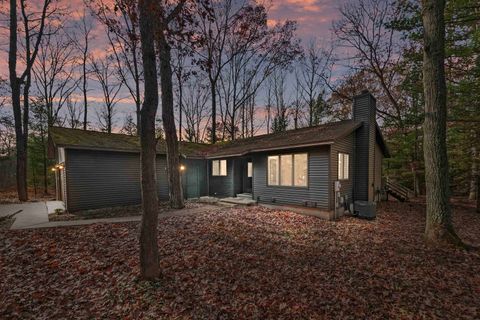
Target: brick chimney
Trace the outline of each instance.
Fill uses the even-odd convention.
[[[354,195],[354,200],[373,201],[375,196],[374,185],[374,163],[376,128],[376,100],[368,90],[364,90],[361,94],[354,97],[353,104],[353,120],[362,123],[362,126],[356,131],[355,154]]]

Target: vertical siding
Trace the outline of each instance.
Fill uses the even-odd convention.
[[[253,168],[253,198],[265,203],[272,202],[282,204],[305,205],[307,201],[312,206],[315,202],[317,207],[325,209],[329,209],[329,162],[330,152],[329,147],[324,146],[302,150],[298,150],[256,154],[252,156]],[[277,155],[283,153],[300,153],[303,152],[308,152],[308,187],[304,188],[298,187],[267,186],[267,159],[268,155]]]
[[[162,155],[158,155],[156,158],[156,178],[158,199],[161,201],[165,201],[169,199],[169,193],[168,178],[167,171],[166,156]]]
[[[356,200],[373,201],[374,191],[373,193],[374,173],[374,154],[376,122],[376,101],[370,93],[366,93],[354,98],[353,115],[354,120],[362,122],[362,126],[356,131],[355,155],[354,196]]]
[[[209,195],[219,197],[229,197],[235,195],[234,184],[234,162],[232,158],[228,158],[227,161],[227,176],[212,176],[212,166],[211,164],[212,160],[209,160],[210,164],[208,169],[209,185]]]
[[[355,133],[351,133],[351,134],[337,141],[331,146],[330,159],[330,201],[330,208],[334,210],[335,202],[335,183],[338,179],[338,153],[344,153],[349,154],[349,180],[341,180],[341,190],[340,192],[342,196],[347,196],[349,203],[353,197],[353,190],[355,171],[354,173],[355,164],[354,166],[355,160],[354,148],[355,138]]]
[[[378,143],[376,143],[375,146],[375,160],[374,164],[375,166],[374,171],[375,177],[374,181],[375,191],[377,194],[377,191],[382,189],[382,170],[383,154],[381,149]],[[377,199],[375,200],[379,200],[381,199]]]
[[[207,164],[206,160],[196,159],[187,159],[182,161],[186,168],[185,172],[182,175],[182,182],[184,193],[184,198],[191,198],[200,196],[204,196],[208,194],[207,185]],[[194,185],[197,184],[197,188],[198,194],[196,195],[192,194],[187,186],[188,185]]]
[[[140,187],[140,165],[139,154],[131,153],[79,150],[68,149],[66,152],[67,163],[65,167],[68,191],[67,208],[71,212],[80,210],[114,206],[137,204],[141,202]]]

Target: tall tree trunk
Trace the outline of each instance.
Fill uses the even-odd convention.
[[[167,168],[169,184],[169,195],[170,207],[179,209],[184,207],[183,195],[181,181],[179,155],[177,135],[175,125],[174,112],[172,75],[171,60],[171,49],[167,41],[163,32],[159,32],[158,38],[159,42],[160,70],[161,84],[162,114],[162,118],[165,134],[167,157]]]
[[[214,81],[210,81],[211,97],[211,109],[212,114],[211,117],[212,121],[211,126],[211,144],[215,144],[217,140],[216,133],[216,88],[215,83]]]
[[[141,112],[141,131],[140,135],[141,147],[141,173],[142,213],[140,236],[140,266],[141,278],[148,280],[155,280],[160,276],[157,236],[158,212],[158,203],[156,181],[156,172],[155,161],[156,153],[155,122],[158,105],[158,86],[155,49],[154,44],[154,31],[155,20],[153,10],[155,0],[140,0],[138,4],[142,54],[145,84],[144,87],[144,100]]]
[[[426,242],[430,244],[450,244],[461,245],[461,241],[455,233],[451,220],[451,209],[449,203],[449,188],[448,163],[446,145],[446,87],[444,70],[445,40],[444,10],[445,0],[422,0],[422,17],[424,29],[423,81],[424,85],[425,103],[424,142],[424,151],[426,178],[426,228],[425,232]]]
[[[17,59],[17,32],[18,28],[17,13],[17,5],[16,0],[10,0],[9,52],[9,75],[10,81],[15,128],[16,140],[16,177],[18,197],[20,201],[24,201],[28,200],[27,183],[27,160],[26,139],[23,126],[21,105],[21,82],[16,73]],[[22,115],[28,118],[28,113]]]
[[[84,113],[83,130],[87,130],[87,124],[88,123],[87,116],[88,108],[87,87],[87,69],[86,71],[87,65],[87,61],[88,45],[88,41],[86,41],[85,47],[83,52],[82,69],[83,74],[82,79],[82,87],[84,106]]]
[[[476,191],[477,186],[476,179],[478,175],[477,160],[478,156],[478,152],[476,146],[472,146],[471,151],[471,162],[472,160],[471,167],[471,176],[470,181],[469,196],[469,200],[474,200],[476,199],[477,189]],[[475,138],[474,141],[478,141]]]

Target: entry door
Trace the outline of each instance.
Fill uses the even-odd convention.
[[[253,165],[251,161],[248,161],[246,164],[245,172],[244,177],[244,192],[247,193],[251,193],[252,191],[252,185],[253,169]]]
[[[187,168],[186,177],[186,193],[185,197],[188,198],[198,198],[200,195],[200,180],[199,182],[200,176],[200,172],[198,166],[194,165],[193,165],[189,167],[191,168]]]

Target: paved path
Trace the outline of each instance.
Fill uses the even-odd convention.
[[[0,205],[0,217],[5,217],[10,215],[15,214],[14,218],[15,220],[10,229],[20,229],[28,227],[33,227],[41,224],[48,223],[48,214],[54,212],[57,208],[64,209],[62,202],[58,201],[49,201],[45,202],[28,202],[17,204]]]
[[[10,210],[17,210],[22,209],[23,211],[15,216],[16,218],[11,228],[12,229],[27,229],[40,228],[63,227],[87,225],[98,223],[112,223],[133,222],[141,220],[141,216],[136,216],[112,218],[88,219],[82,220],[58,221],[48,222],[48,213],[54,213],[52,212],[61,205],[63,209],[63,203],[57,201],[53,202],[42,202],[18,204],[17,207],[8,208],[6,206],[0,206],[0,217],[3,212],[8,212],[15,213]],[[208,212],[221,209],[217,206],[211,205],[202,205],[202,207],[177,210],[172,210],[159,214],[159,218],[197,214]],[[7,205],[11,207],[15,205]]]

